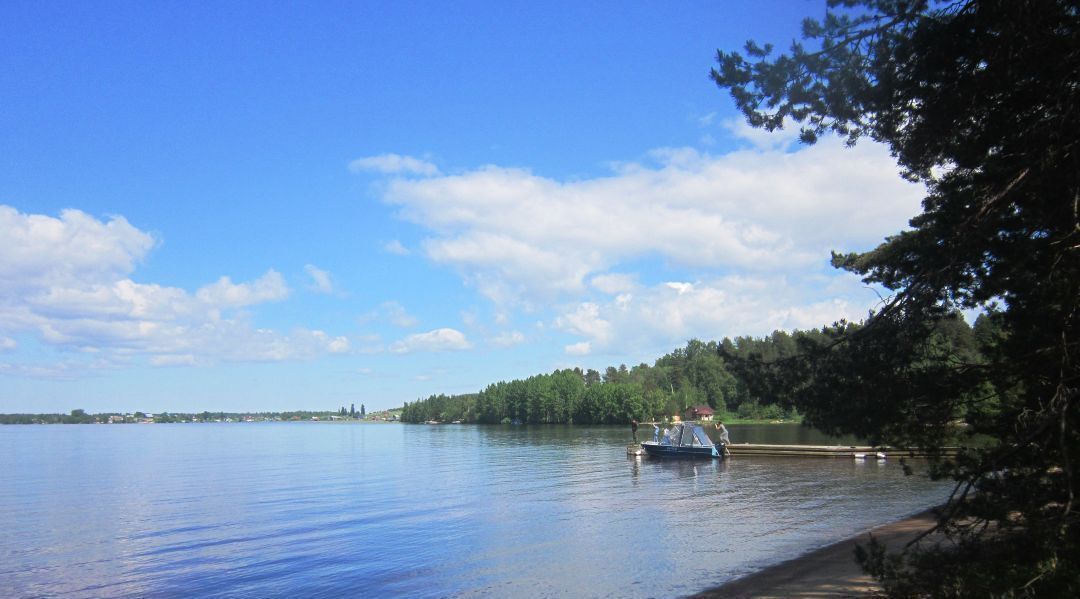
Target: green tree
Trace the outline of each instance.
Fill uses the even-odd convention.
[[[923,212],[911,220],[911,227],[862,254],[834,254],[832,263],[892,292],[861,328],[839,323],[816,336],[797,339],[799,357],[780,361],[756,360],[765,381],[804,380],[786,397],[814,424],[836,432],[850,432],[897,444],[918,443],[934,448],[965,440],[961,430],[989,438],[990,442],[938,462],[933,474],[957,480],[956,492],[941,512],[938,526],[955,543],[888,559],[877,546],[862,556],[864,564],[896,595],[1074,596],[1080,593],[1080,536],[1076,507],[1080,445],[1077,398],[1080,312],[1080,9],[1074,0],[829,0],[825,19],[804,21],[802,42],[794,42],[787,53],[774,56],[772,46],[748,42],[744,53],[718,51],[714,81],[727,90],[752,125],[772,130],[797,120],[804,143],[833,132],[853,143],[864,136],[888,145],[906,178],[926,185]],[[972,359],[965,342],[948,332],[955,309],[984,309],[996,302],[1000,308],[976,338],[988,344],[981,360]],[[962,430],[950,425],[960,417],[969,425]]]
[[[63,418],[62,421],[68,423],[74,423],[79,424],[93,422],[94,418],[86,413],[84,409],[75,409],[71,411],[69,416]]]
[[[601,377],[599,372],[593,369],[588,369],[585,374],[584,382],[587,387],[590,387],[597,384],[601,383]]]

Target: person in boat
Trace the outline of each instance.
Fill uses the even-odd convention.
[[[636,444],[636,433],[638,429],[638,423],[636,419],[632,419],[631,424],[631,428],[632,432],[633,440]]]
[[[659,443],[660,429],[657,424],[653,423],[654,431],[654,437],[653,439],[654,443]]]

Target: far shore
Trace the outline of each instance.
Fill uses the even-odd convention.
[[[913,516],[881,526],[781,563],[694,595],[696,599],[753,599],[803,597],[866,597],[879,595],[882,591],[872,578],[864,573],[854,560],[854,550],[857,544],[866,544],[871,536],[887,546],[890,551],[896,551],[934,525],[936,521],[931,509]]]

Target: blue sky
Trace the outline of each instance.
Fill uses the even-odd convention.
[[[866,142],[848,150],[836,139],[805,148],[787,130],[770,136],[744,126],[728,98],[707,77],[717,48],[736,49],[750,38],[787,44],[806,15],[821,16],[822,2],[780,2],[136,3],[5,2],[0,9],[0,363],[0,412],[332,409],[352,403],[386,409],[436,392],[472,392],[492,382],[563,368],[647,363],[690,340],[816,327],[842,317],[859,318],[878,301],[875,292],[828,266],[829,250],[865,251],[917,213],[922,190],[901,180],[885,149]]]

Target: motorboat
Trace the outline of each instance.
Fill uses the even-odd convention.
[[[655,440],[642,442],[641,446],[646,455],[654,457],[677,458],[721,458],[724,454],[724,446],[720,443],[713,443],[701,426],[695,422],[681,422],[675,424],[672,428],[667,430]]]

